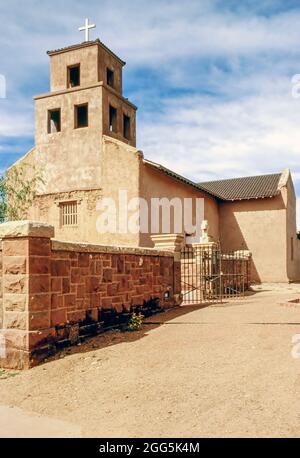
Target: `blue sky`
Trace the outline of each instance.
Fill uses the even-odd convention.
[[[124,71],[124,95],[139,106],[137,130],[138,146],[149,159],[160,162],[196,181],[277,172],[289,167],[292,171],[297,192],[300,197],[300,100],[292,97],[291,77],[300,72],[300,1],[282,0],[239,1],[231,0],[135,0],[45,1],[27,0],[26,2],[12,0],[0,4],[1,29],[0,42],[0,74],[5,75],[7,83],[7,99],[0,99],[0,169],[3,170],[21,156],[33,145],[34,123],[34,107],[32,96],[49,90],[49,66],[47,50],[82,42],[82,34],[77,30],[87,16],[98,25],[96,31],[92,31],[92,38],[98,37],[128,63]]]

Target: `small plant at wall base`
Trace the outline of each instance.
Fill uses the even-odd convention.
[[[140,330],[141,327],[143,323],[144,317],[145,316],[140,313],[139,314],[133,313],[128,324],[127,329],[128,331],[132,332]]]
[[[24,166],[14,167],[3,174],[0,178],[0,222],[21,220],[27,218],[28,211],[34,200],[36,193],[37,184],[44,182],[37,172],[34,166]]]

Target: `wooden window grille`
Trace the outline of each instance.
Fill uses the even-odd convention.
[[[78,223],[78,207],[77,202],[67,202],[65,203],[61,203],[60,205],[61,221],[61,226],[76,226]]]

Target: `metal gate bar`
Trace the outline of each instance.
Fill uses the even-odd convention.
[[[181,273],[182,285],[183,305],[197,304],[215,302],[222,302],[223,299],[237,298],[242,297],[249,286],[249,276],[250,272],[249,263],[249,257],[242,252],[222,253],[219,244],[212,245],[188,245],[183,248],[181,255]]]

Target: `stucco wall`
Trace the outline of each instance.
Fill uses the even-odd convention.
[[[47,169],[46,158],[49,158],[49,165],[53,177],[53,183],[46,182],[45,186],[41,185],[43,193],[39,191],[26,218],[54,225],[57,236],[61,240],[111,244],[120,244],[126,246],[139,246],[139,234],[129,232],[119,232],[119,191],[127,191],[128,202],[133,198],[139,197],[141,155],[136,149],[124,143],[106,136],[101,137],[101,154],[98,154],[98,171],[97,182],[101,185],[96,188],[81,188],[82,184],[87,184],[84,179],[77,180],[69,191],[64,190],[71,172],[67,162],[52,161],[49,157],[51,149],[46,147],[41,154],[34,150],[20,161],[19,165],[28,163],[37,165],[44,173]],[[96,205],[104,198],[111,199],[116,210],[116,232],[99,232],[97,224],[98,220],[101,214]],[[73,227],[61,227],[59,203],[66,201],[76,201],[78,205],[78,224]],[[82,173],[88,161],[85,157],[82,166]],[[60,182],[60,174],[65,175]],[[50,173],[46,176],[50,177]],[[49,188],[51,192],[47,192]]]
[[[221,244],[223,251],[240,250],[250,250],[253,256],[252,275],[252,280],[258,282],[285,282],[289,280],[287,269],[287,213],[284,199],[281,193],[278,197],[271,198],[234,202],[228,202],[220,203],[220,226]]]
[[[283,199],[285,203],[286,209],[286,235],[287,257],[287,275],[290,281],[296,281],[300,280],[300,240],[297,239],[296,212],[296,197],[291,175],[289,174],[286,184],[281,190]]]
[[[102,81],[106,84],[107,78],[107,67],[114,72],[114,88],[118,93],[122,94],[122,71],[123,63],[110,52],[106,47],[99,43],[93,44],[85,44],[85,46],[79,45],[79,47],[72,49],[67,49],[50,55],[50,84],[51,92],[65,90],[67,87],[67,67],[80,64],[80,85],[83,87],[95,84],[96,83]]]
[[[136,146],[136,108],[132,104],[122,97],[115,91],[110,88],[103,86],[103,134],[107,135],[119,140],[132,146]],[[117,128],[116,132],[110,131],[109,126],[109,105],[110,105],[117,109]],[[130,138],[126,139],[123,135],[123,115],[127,115],[130,119]]]
[[[50,84],[51,92],[65,90],[67,87],[67,67],[73,65],[80,64],[80,82],[83,87],[99,82],[98,53],[98,45],[87,46],[87,47],[71,50],[50,56]]]
[[[102,197],[112,199],[116,206],[116,217],[117,233],[111,233],[101,234],[101,243],[114,244],[118,244],[128,246],[139,246],[139,233],[125,233],[119,232],[119,219],[120,215],[119,210],[119,191],[127,191],[127,198],[128,202],[132,199],[140,197],[140,170],[142,158],[141,154],[134,148],[130,146],[109,137],[103,135],[102,160],[102,167],[101,165],[102,175],[101,179],[102,185]],[[132,213],[130,211],[129,217]]]
[[[36,134],[35,138],[36,148],[35,162],[41,169],[43,173],[44,183],[41,187],[41,192],[48,193],[78,189],[86,189],[99,187],[101,172],[100,166],[102,126],[102,86],[94,88],[43,97],[36,100]],[[74,105],[84,104],[88,102],[88,127],[74,129]],[[48,109],[61,108],[61,132],[49,134],[47,129],[48,115]]]
[[[184,198],[204,198],[204,217],[209,223],[209,232],[215,241],[219,241],[219,217],[218,206],[216,200],[186,184],[180,182],[168,176],[162,172],[153,168],[147,164],[143,164],[141,168],[140,187],[140,195],[147,200],[150,209],[151,198],[166,198],[170,199],[177,197],[183,201]],[[150,238],[151,232],[148,234],[141,234],[141,238],[140,240],[141,246],[152,246],[152,242]],[[174,232],[174,228],[172,224],[170,233]],[[194,218],[193,225],[196,222]]]
[[[107,82],[107,67],[114,72],[114,89],[120,94],[122,94],[122,64],[117,60],[110,54],[100,46],[98,48],[98,59],[99,77],[99,81]]]
[[[101,237],[96,231],[96,221],[97,217],[96,208],[97,203],[102,196],[102,190],[88,190],[86,191],[75,191],[63,193],[46,194],[37,196],[28,216],[29,219],[32,219],[53,225],[55,229],[57,237],[62,240],[101,243]],[[60,203],[65,201],[76,201],[78,206],[78,211],[77,215],[78,221],[78,225],[65,227],[61,226]]]

